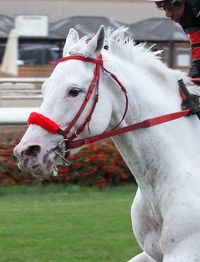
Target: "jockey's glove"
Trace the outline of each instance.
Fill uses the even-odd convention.
[[[199,114],[200,112],[200,96],[198,95],[190,94],[189,96],[182,101],[181,106],[182,110],[190,109],[190,114]]]

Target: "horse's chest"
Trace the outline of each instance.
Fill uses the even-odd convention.
[[[150,197],[148,193],[141,194],[139,190],[134,201],[132,208],[132,217],[133,227],[135,234],[136,237],[138,241],[143,248],[145,250],[154,257],[156,257],[160,259],[157,261],[160,261],[162,257],[162,254],[160,246],[161,235],[162,229],[162,218],[160,214],[160,209],[153,196]]]

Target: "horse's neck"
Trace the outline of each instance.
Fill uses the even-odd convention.
[[[106,58],[104,59],[110,63],[105,63],[105,67],[115,74],[125,87],[128,93],[129,103],[129,110],[131,114],[135,121],[140,120],[144,117],[149,117],[153,116],[157,114],[163,114],[167,113],[180,110],[180,104],[181,100],[180,96],[178,92],[178,84],[174,79],[170,89],[167,85],[167,81],[165,82],[163,78],[155,74],[151,74],[148,70],[144,69],[130,61],[125,62],[123,59],[118,59],[114,56]],[[120,89],[117,84],[115,90],[119,92],[117,95],[120,100]],[[122,104],[118,103],[116,104],[122,107],[124,103],[122,98]],[[174,88],[176,91],[174,92],[170,91]]]
[[[115,143],[129,167],[134,174],[139,184],[150,183],[149,180],[153,179],[155,180],[157,174],[164,176],[168,175],[170,172],[181,173],[187,172],[188,168],[191,168],[190,163],[192,158],[193,165],[200,162],[199,155],[198,137],[200,133],[200,124],[196,118],[194,117],[189,118],[184,118],[144,130],[140,130],[122,135],[113,139]],[[164,82],[162,86],[156,83],[152,85],[152,79],[156,80],[156,77],[146,76],[142,74],[142,70],[133,67],[131,71],[128,67],[117,70],[115,65],[113,69],[118,78],[123,80],[123,82],[128,91],[129,103],[129,108],[128,113],[123,125],[129,125],[135,122],[143,120],[147,118],[156,116],[180,110],[180,104],[181,100],[178,97],[178,92],[174,95],[170,92]],[[123,99],[115,104],[115,111],[117,115],[123,110]],[[120,117],[113,115],[115,120]],[[122,70],[128,70],[125,72]],[[126,76],[124,77],[123,72]]]
[[[125,161],[136,178],[139,185],[144,185],[153,179],[156,182],[157,177],[163,179],[164,177],[173,175],[184,176],[184,174],[189,173],[194,169],[200,168],[200,158],[198,142],[198,131],[200,135],[200,130],[195,130],[195,125],[189,128],[185,123],[184,119],[180,120],[177,120],[177,123],[169,123],[143,130],[132,132],[113,138],[114,142],[116,145]]]

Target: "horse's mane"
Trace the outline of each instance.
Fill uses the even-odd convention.
[[[126,60],[140,68],[146,71],[146,73],[151,74],[161,81],[161,83],[166,85],[174,91],[177,86],[177,81],[181,79],[185,82],[189,82],[188,78],[183,72],[176,70],[171,69],[166,66],[161,60],[161,56],[159,55],[163,52],[161,50],[153,51],[153,45],[149,47],[145,44],[135,44],[134,40],[127,33],[128,28],[124,27],[120,27],[119,29],[113,30],[109,28],[106,31],[106,38],[105,43],[107,51],[114,55],[120,59]],[[73,53],[79,53],[82,48],[91,37],[92,36],[83,36],[76,44],[72,46]],[[83,55],[85,53],[80,53]]]
[[[175,84],[176,86],[179,79],[183,79],[187,82],[189,81],[185,74],[182,72],[168,68],[161,60],[160,54],[163,52],[161,50],[153,51],[154,44],[148,48],[146,44],[140,44],[136,45],[134,41],[131,37],[126,34],[127,28],[121,27],[113,32],[111,29],[107,29],[106,40],[106,44],[108,47],[109,52],[113,53],[117,56],[122,57],[128,61],[149,72],[152,72],[152,74],[157,75],[162,81],[166,81],[168,85],[170,85],[173,89]]]

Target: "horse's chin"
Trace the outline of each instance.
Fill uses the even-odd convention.
[[[46,165],[36,164],[32,166],[33,165],[29,165],[31,166],[24,164],[24,161],[20,161],[18,164],[19,169],[21,170],[29,173],[36,177],[40,177],[49,178],[54,173],[54,169],[55,163],[52,162],[52,163],[48,165],[48,168]]]

